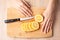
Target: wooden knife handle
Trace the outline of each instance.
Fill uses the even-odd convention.
[[[18,21],[20,21],[20,18],[15,18],[17,19],[11,19],[5,20],[5,23],[10,23]]]

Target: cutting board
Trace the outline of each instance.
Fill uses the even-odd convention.
[[[42,32],[41,31],[42,24],[41,26],[40,24],[40,29],[36,31],[32,32],[27,32],[29,33],[23,32],[22,32],[20,28],[22,27],[20,26],[22,22],[18,21],[17,22],[9,23],[7,25],[7,35],[10,37],[14,37],[27,38],[34,38],[47,37],[51,37],[52,35],[52,29],[47,33],[46,34]],[[7,19],[22,18],[26,16],[21,15],[23,14],[19,12],[17,12],[19,11],[15,8],[11,6],[7,8]],[[45,8],[43,7],[39,8],[38,6],[38,8],[34,7],[31,8],[33,12],[33,15],[35,15],[43,13],[45,10]],[[30,20],[26,20],[28,21],[24,21],[27,22],[32,21]],[[32,18],[32,20],[33,20],[33,19]]]
[[[21,26],[20,26],[22,22],[21,21],[17,21],[17,22],[9,23],[7,24],[7,34],[9,37],[20,37],[20,38],[40,38],[40,37],[51,37],[52,36],[52,29],[49,32],[45,34],[45,33],[41,32],[42,23],[40,26],[39,30],[33,32],[28,32],[27,34],[26,32],[22,32],[21,29],[20,30]],[[16,2],[14,0],[11,0],[7,2],[7,19],[22,18],[25,17],[21,12],[18,11],[16,8],[17,7],[16,4],[15,4]],[[48,2],[48,0],[44,1],[44,0],[35,1],[36,2],[36,5],[34,4],[34,0],[33,1],[31,0],[30,1],[28,0],[27,1],[31,2],[32,5],[33,5],[33,7],[31,7],[32,10],[33,11],[33,14],[32,15],[34,16],[34,15],[37,15],[37,14],[42,14],[45,10]],[[33,20],[32,18],[31,20],[28,20],[24,22],[30,22],[31,20]],[[43,4],[43,2],[46,4],[42,5]],[[40,4],[40,2],[42,3]],[[36,7],[36,6],[38,6]],[[39,1],[40,1],[40,2]]]

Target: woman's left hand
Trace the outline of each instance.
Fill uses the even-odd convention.
[[[45,33],[48,33],[52,28],[52,23],[53,25],[54,16],[52,12],[51,14],[49,10],[47,10],[43,13],[44,19],[43,23],[42,21],[42,26],[41,31]]]

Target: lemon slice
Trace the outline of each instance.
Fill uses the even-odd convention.
[[[30,23],[26,23],[26,30],[27,28],[26,32],[30,31],[29,24]]]
[[[40,15],[35,15],[35,21],[38,22],[42,22],[43,20],[43,16],[39,14]]]
[[[38,22],[31,22],[31,27],[33,30],[32,31],[39,29],[39,25]]]
[[[33,23],[29,22],[29,29],[30,31],[34,31],[33,27],[32,29],[32,24]]]
[[[29,31],[28,28],[28,27],[27,23],[22,23],[21,26],[21,30],[24,31]]]
[[[24,23],[21,24],[21,29],[22,31],[26,31],[26,24]]]

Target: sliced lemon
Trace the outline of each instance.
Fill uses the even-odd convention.
[[[30,31],[29,24],[30,23],[26,23],[26,32]]]
[[[31,23],[31,27],[33,30],[32,31],[39,29],[39,25],[38,22],[33,22]]]
[[[21,26],[22,31],[28,32],[36,30],[40,27],[39,26],[38,22],[29,22],[27,23],[22,23]]]
[[[43,20],[43,16],[39,14],[40,15],[35,15],[35,21],[38,22],[42,22]]]
[[[32,26],[30,21],[29,23],[29,30],[32,31],[35,29],[32,29]]]
[[[29,31],[28,28],[28,27],[27,23],[22,23],[21,26],[22,31]]]
[[[21,24],[21,29],[22,31],[26,31],[26,24],[24,23]]]

